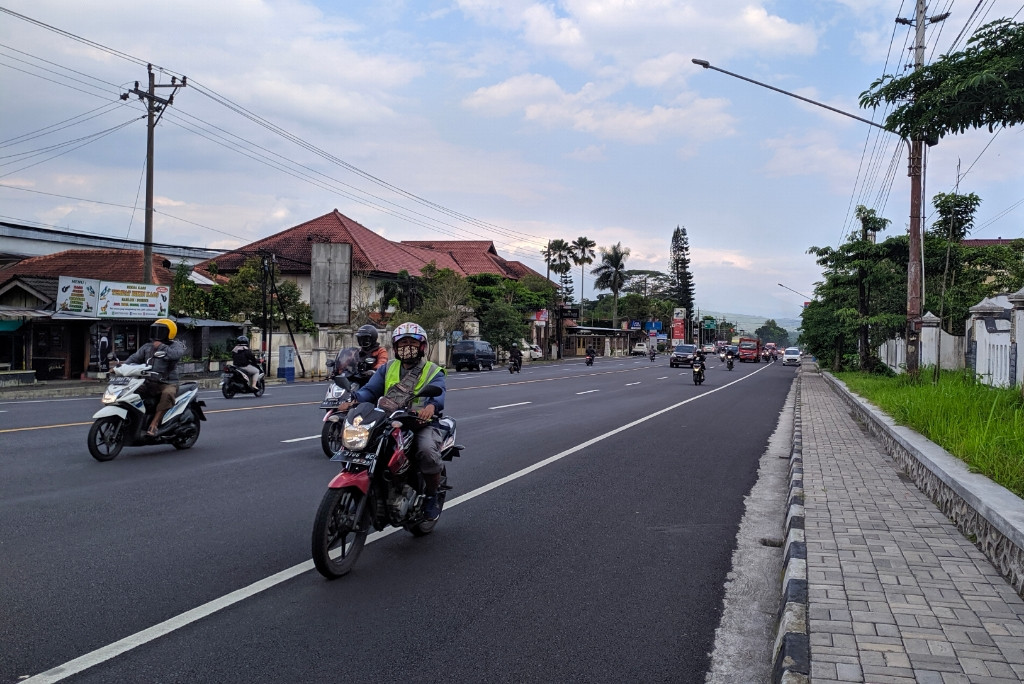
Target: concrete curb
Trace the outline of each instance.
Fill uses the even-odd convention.
[[[808,616],[807,552],[804,534],[804,504],[800,388],[798,376],[798,382],[793,422],[793,445],[790,456],[790,486],[785,526],[786,538],[784,549],[784,570],[782,592],[778,614],[778,627],[773,650],[772,681],[777,684],[796,684],[810,681],[810,654]]]

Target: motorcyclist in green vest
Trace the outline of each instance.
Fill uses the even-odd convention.
[[[376,402],[380,405],[404,406],[410,396],[430,384],[441,388],[440,396],[419,399],[413,406],[421,424],[415,431],[414,456],[425,482],[424,516],[429,520],[437,520],[441,511],[437,496],[442,470],[441,454],[442,432],[435,426],[444,408],[445,392],[445,374],[442,368],[426,359],[428,344],[425,330],[419,324],[408,322],[396,327],[392,335],[392,347],[396,357],[377,370],[365,385],[355,392],[354,399],[339,406],[339,410],[346,411],[358,402]]]

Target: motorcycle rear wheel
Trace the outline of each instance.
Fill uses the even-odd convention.
[[[264,394],[265,390],[265,383],[263,377],[257,382],[254,394],[256,397],[260,397]]]
[[[178,439],[172,442],[172,445],[179,450],[189,449],[196,443],[199,437],[201,425],[199,418],[193,412],[193,421],[195,432],[190,436]]]
[[[229,383],[227,383],[222,386],[222,393],[225,399],[229,399],[233,398],[236,393],[233,389],[229,389]]]
[[[321,435],[321,444],[323,452],[327,458],[332,458],[337,451],[342,448],[342,439],[343,423],[340,421],[335,422],[329,421],[324,423]]]
[[[354,518],[362,496],[352,489],[328,489],[322,500],[317,513],[312,534],[312,555],[316,568],[321,575],[328,579],[335,579],[350,573],[365,543],[368,525],[362,525]]]
[[[431,533],[436,525],[440,518],[436,520],[430,521],[424,520],[416,524],[407,526],[406,529],[416,537],[421,537]],[[437,496],[443,513],[443,508],[447,492],[447,482],[446,467],[442,466],[440,485]]]
[[[91,456],[97,460],[103,462],[113,460],[120,452],[124,445],[125,440],[124,429],[124,422],[120,417],[108,416],[97,419],[90,428],[88,435],[88,448]]]

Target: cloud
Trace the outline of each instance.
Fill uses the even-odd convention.
[[[565,157],[578,161],[588,162],[601,161],[606,160],[605,150],[604,146],[592,145],[583,148],[577,148]]]
[[[848,192],[857,173],[857,160],[849,150],[845,149],[831,133],[820,131],[812,131],[798,135],[794,134],[766,140],[761,146],[770,151],[770,157],[763,167],[768,176],[785,177],[808,176],[825,178],[836,192]]]

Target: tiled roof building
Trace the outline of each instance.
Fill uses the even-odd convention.
[[[278,269],[284,275],[310,274],[312,242],[352,244],[353,270],[371,274],[396,274],[403,270],[417,276],[423,267],[434,262],[438,268],[448,268],[463,276],[484,273],[493,273],[516,279],[535,271],[518,262],[507,261],[498,255],[491,241],[412,241],[394,242],[383,237],[334,209],[329,213],[222,255],[199,265],[206,268],[214,260],[220,273],[236,271],[249,258],[261,252],[270,252],[276,255]]]

